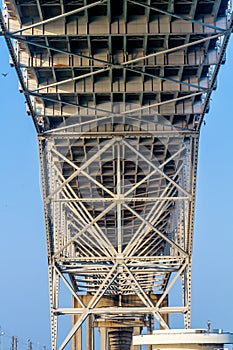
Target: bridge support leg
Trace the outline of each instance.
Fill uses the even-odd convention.
[[[107,329],[105,327],[101,327],[100,330],[100,349],[102,349],[109,350],[108,335]]]
[[[133,330],[133,336],[136,335],[140,335],[140,327],[134,327]],[[140,350],[141,348],[141,346],[139,345],[131,345],[131,350]]]
[[[87,316],[86,325],[86,350],[94,350],[94,335],[93,318],[91,314],[88,318]]]
[[[82,326],[80,326],[80,327],[75,334],[72,339],[72,350],[82,350]],[[75,324],[79,318],[81,316],[77,315],[74,315],[72,320],[73,324]],[[76,305],[74,299],[72,299],[73,307]]]

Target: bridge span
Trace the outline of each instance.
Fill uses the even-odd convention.
[[[48,256],[52,348],[61,350],[71,343],[73,350],[94,349],[119,350],[140,349],[140,345],[132,345],[132,338],[144,332],[151,334],[155,328],[169,329],[173,315],[182,315],[184,329],[191,327],[192,245],[199,135],[204,116],[209,110],[211,92],[217,87],[217,77],[221,64],[225,63],[225,53],[232,29],[231,1],[221,0],[49,0],[5,0],[0,17],[1,31],[5,38],[11,57],[11,64],[17,71],[21,89],[27,101],[27,112],[31,116],[38,134]],[[70,317],[70,329],[61,342],[57,342],[61,317]],[[169,296],[175,286],[179,286],[179,304],[173,304]],[[64,288],[70,293],[70,303],[62,296]]]

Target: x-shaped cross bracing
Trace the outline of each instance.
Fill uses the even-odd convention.
[[[79,202],[79,198],[75,192],[72,192],[72,196],[66,197],[72,187],[69,184],[71,180],[78,176],[80,173],[85,176],[95,184],[95,185],[103,190],[111,196],[111,201],[105,200],[110,203],[101,213],[94,218],[89,213],[89,218],[87,221],[83,221],[82,227],[73,237],[69,239],[67,243],[54,252],[55,256],[56,257],[71,244],[78,240],[81,235],[88,231],[95,235],[96,231],[92,229],[106,214],[116,207],[118,208],[118,216],[123,207],[127,208],[132,214],[140,220],[143,225],[154,231],[182,254],[185,254],[182,248],[157,229],[153,225],[127,204],[129,199],[133,200],[133,198],[128,197],[130,193],[156,173],[158,173],[169,182],[164,192],[158,199],[156,207],[159,202],[159,198],[161,197],[163,204],[159,206],[159,215],[166,205],[166,201],[171,201],[174,196],[163,198],[169,187],[173,189],[168,193],[171,195],[174,191],[178,190],[184,194],[184,197],[179,197],[190,202],[191,195],[173,179],[165,174],[165,172],[161,169],[170,161],[177,157],[185,150],[185,146],[183,147],[172,155],[159,166],[157,166],[153,163],[144,155],[143,155],[131,145],[128,141],[124,140],[113,139],[106,142],[102,148],[89,159],[85,161],[81,167],[78,166],[54,148],[50,151],[64,162],[66,162],[74,168],[74,172],[66,179],[62,178],[62,182],[49,193],[47,197],[47,203],[54,200],[56,202],[56,195],[63,192],[63,196],[58,198],[62,202],[64,197],[64,203],[70,204],[70,208],[77,216],[77,211],[72,203],[72,197],[77,204]],[[138,184],[134,184],[127,192],[121,194],[120,179],[118,179],[118,192],[115,194],[90,175],[84,171],[87,167],[105,152],[109,148],[115,145],[128,148],[136,154],[140,158],[151,166],[154,170],[145,176]],[[118,230],[121,226],[121,215],[118,218]],[[117,253],[112,245],[112,254]],[[150,218],[150,214],[148,214],[146,218]],[[82,198],[83,203],[86,198]],[[99,201],[97,197],[95,201]],[[69,199],[68,203],[65,199]],[[149,233],[147,229],[145,233]],[[103,231],[101,236],[104,236]],[[109,240],[106,245],[109,245]],[[118,177],[120,173],[118,170]],[[160,218],[158,214],[157,219]],[[137,231],[135,234],[137,238]],[[118,162],[120,159],[118,156]],[[61,178],[61,172],[59,176]],[[69,191],[67,188],[69,186]],[[100,199],[104,201],[101,197]]]

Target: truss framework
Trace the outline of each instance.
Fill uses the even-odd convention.
[[[170,154],[169,158],[158,166],[156,160],[151,158],[150,152],[143,146],[136,148],[140,143],[133,133],[131,137],[115,137],[98,144],[98,151],[94,149],[80,166],[59,150],[59,135],[55,139],[40,137],[41,151],[44,155],[44,163],[41,168],[47,171],[45,178],[47,191],[45,197],[46,209],[48,220],[53,228],[49,233],[48,239],[51,252],[51,304],[55,322],[58,315],[71,314],[80,314],[80,317],[59,348],[62,350],[88,316],[93,315],[108,317],[120,313],[124,318],[151,313],[162,327],[167,328],[168,324],[162,314],[183,313],[189,322],[190,312],[190,291],[185,290],[185,283],[183,282],[184,293],[182,305],[164,307],[163,302],[178,279],[183,276],[183,280],[192,278],[189,272],[190,260],[189,234],[190,218],[186,215],[193,203],[192,185],[184,175],[189,172],[191,180],[193,151],[190,149],[196,149],[198,140],[196,136],[191,136],[180,143],[180,136],[177,132],[178,150]],[[139,307],[122,307],[120,301],[116,307],[95,307],[105,295],[121,296],[136,295],[141,302]],[[56,282],[60,277],[76,300],[79,307],[73,308],[59,308]],[[111,174],[116,182],[111,189],[97,180],[98,176],[99,166],[107,164],[113,160],[117,170]],[[123,162],[127,163],[128,159],[146,172],[141,180],[127,183],[127,176],[122,173]],[[177,166],[171,178],[164,172],[165,166],[173,161]],[[93,298],[86,305],[78,296],[83,290]],[[137,193],[137,189],[142,187],[147,182],[147,191],[141,195]],[[148,295],[151,291],[159,296],[156,304]],[[70,168],[69,176],[64,177],[64,169],[68,164]],[[71,183],[75,178],[79,183],[76,191]],[[93,206],[92,210],[84,205]],[[166,232],[169,226],[171,234]],[[170,218],[167,222],[168,209]],[[56,331],[55,323],[52,328]],[[113,221],[116,224],[111,228]]]
[[[0,15],[0,25],[11,55],[11,61],[19,76],[21,90],[25,95],[28,111],[32,117],[38,134],[48,253],[52,348],[63,350],[72,338],[73,349],[82,350],[82,330],[85,323],[87,330],[86,349],[94,350],[93,330],[96,326],[100,329],[101,348],[108,350],[130,350],[132,336],[146,326],[149,333],[156,327],[169,328],[169,315],[182,314],[185,328],[190,328],[191,317],[192,241],[199,132],[205,114],[208,110],[211,91],[216,88],[216,78],[221,64],[225,59],[225,52],[232,28],[231,4],[220,0],[172,1],[153,1],[120,0],[117,8],[111,0],[89,1],[56,1],[50,2],[35,0],[29,2],[7,0]],[[72,316],[72,328],[57,345],[59,319],[64,315]],[[168,297],[177,283],[181,285],[179,305],[172,305]],[[60,283],[66,287],[72,298],[72,305],[62,305]]]

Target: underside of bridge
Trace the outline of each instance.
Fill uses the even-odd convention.
[[[62,349],[71,344],[73,349],[129,350],[141,348],[132,344],[132,336],[158,328],[169,328],[174,314],[182,315],[184,329],[190,327],[192,242],[199,133],[204,116],[208,111],[211,92],[216,88],[216,78],[221,64],[225,62],[225,52],[232,28],[231,2],[226,0],[29,0],[5,0],[0,18],[1,32],[5,37],[11,57],[11,63],[16,69],[20,83],[20,89],[25,95],[28,113],[32,118],[38,134],[48,254],[51,318],[52,350]],[[64,335],[61,319],[70,319],[68,332]],[[179,296],[175,301],[171,294],[175,287]]]

